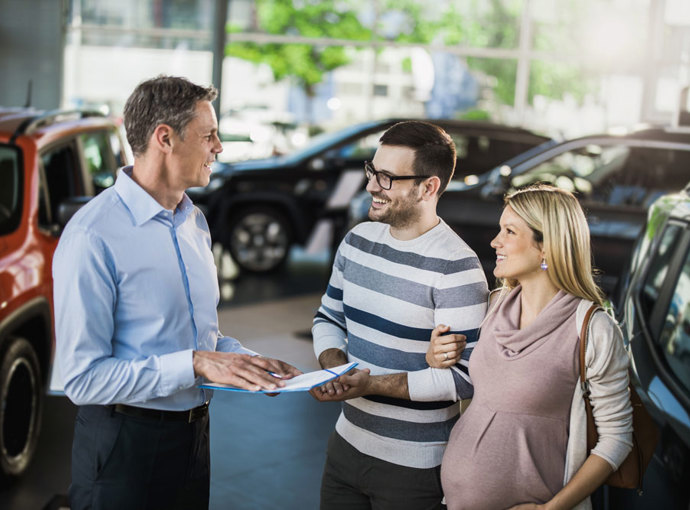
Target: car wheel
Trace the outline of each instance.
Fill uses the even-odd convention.
[[[231,225],[227,235],[227,246],[233,258],[240,268],[246,271],[258,273],[270,271],[282,265],[287,257],[291,243],[291,229],[283,214],[276,209],[268,207],[257,207],[243,210],[231,221]]]
[[[3,477],[15,477],[21,475],[27,468],[34,454],[39,436],[43,398],[39,364],[34,348],[26,339],[18,337],[9,337],[5,339],[0,362],[0,452],[0,470]]]

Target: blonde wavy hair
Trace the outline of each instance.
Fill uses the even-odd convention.
[[[548,266],[547,273],[552,283],[559,289],[581,298],[590,300],[603,306],[604,294],[594,281],[593,275],[589,228],[583,211],[578,201],[572,193],[549,185],[537,184],[517,190],[506,195],[504,202],[505,206],[510,206],[515,213],[526,222],[534,234],[535,241],[542,244]],[[517,286],[517,280],[503,279],[501,283],[504,287],[511,288]]]

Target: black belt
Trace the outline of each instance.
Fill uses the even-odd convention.
[[[129,416],[144,418],[160,421],[182,421],[191,423],[208,415],[208,401],[202,405],[186,411],[171,411],[137,407],[121,404],[117,404],[111,407],[115,412]]]

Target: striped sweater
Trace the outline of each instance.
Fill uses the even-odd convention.
[[[347,234],[337,252],[330,281],[313,324],[314,347],[317,358],[325,349],[336,348],[346,351],[349,361],[357,361],[360,369],[368,367],[373,375],[407,372],[410,401],[375,395],[346,400],[335,428],[339,434],[360,452],[395,464],[417,468],[431,468],[440,464],[450,431],[459,416],[458,398],[470,398],[474,392],[468,373],[468,359],[477,340],[479,325],[485,314],[488,291],[486,280],[477,256],[460,237],[443,220],[435,228],[412,240],[401,241],[391,237],[388,224],[372,222],[360,224]],[[439,324],[450,325],[452,332],[467,335],[467,346],[459,363],[450,370],[429,368],[425,360],[432,329]]]

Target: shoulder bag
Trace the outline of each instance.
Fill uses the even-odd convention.
[[[612,487],[637,489],[638,493],[642,495],[642,483],[644,472],[654,452],[658,439],[658,428],[649,414],[644,407],[640,398],[630,382],[629,389],[633,412],[632,416],[633,424],[633,446],[631,452],[618,469],[609,476],[605,483]],[[598,440],[598,434],[593,416],[590,398],[589,383],[586,377],[585,355],[587,343],[590,318],[596,310],[604,310],[594,303],[588,310],[585,315],[580,336],[580,376],[587,419],[587,450],[588,454],[595,446]]]

